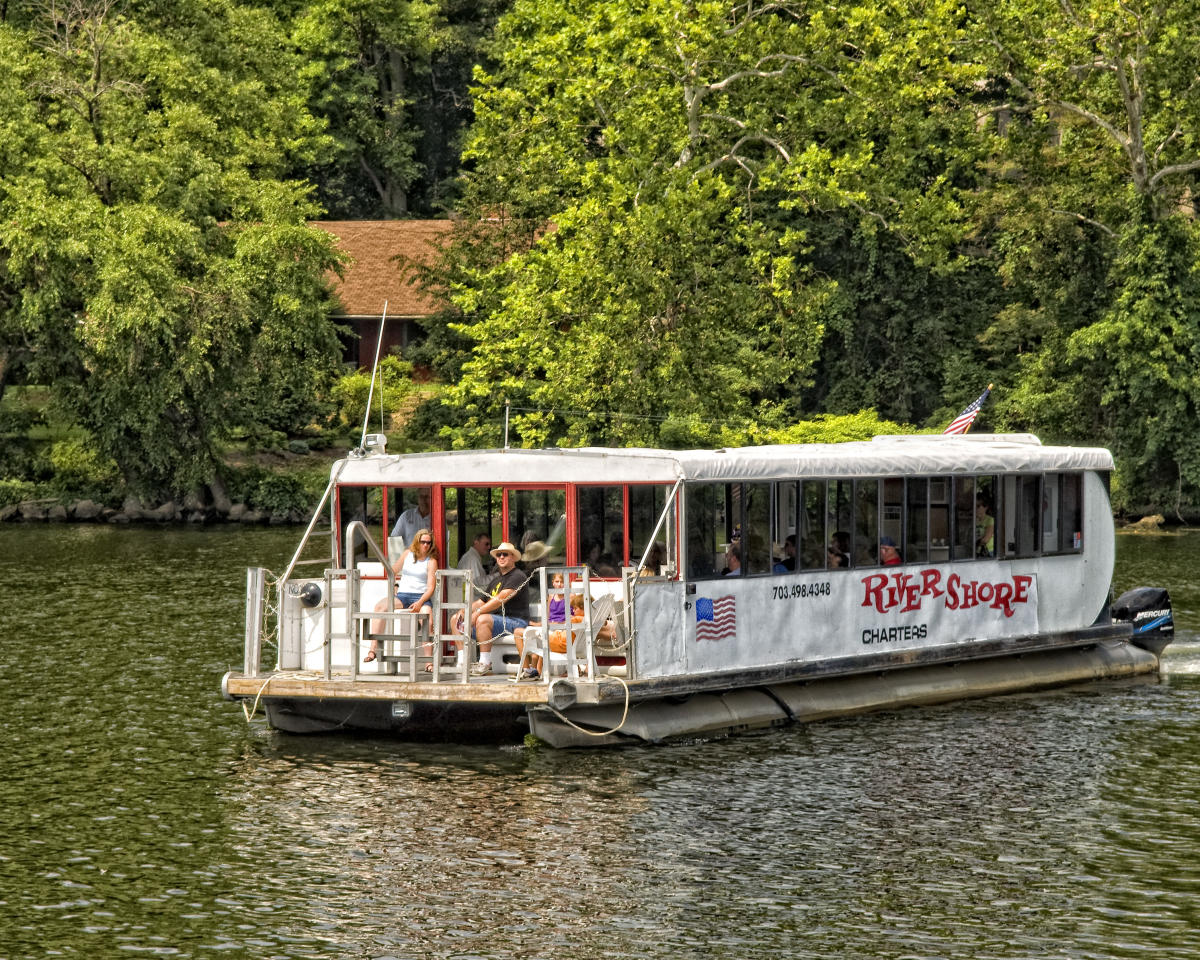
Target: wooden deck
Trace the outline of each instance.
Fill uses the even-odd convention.
[[[387,675],[361,675],[355,680],[351,680],[348,673],[325,680],[320,673],[309,671],[275,671],[255,677],[234,673],[229,674],[224,681],[225,694],[233,698],[279,697],[366,700],[412,700],[469,702],[507,704],[544,704],[548,702],[548,684],[536,682],[515,682],[511,677],[500,675],[473,678],[465,684],[458,680],[412,681]]]

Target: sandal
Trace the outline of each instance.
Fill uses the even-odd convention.
[[[427,663],[424,667],[424,672],[429,673],[433,672],[433,663]]]
[[[377,657],[376,650],[369,650],[366,656],[364,657],[363,662],[367,663],[375,661]]]

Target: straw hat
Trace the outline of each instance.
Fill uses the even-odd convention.
[[[506,552],[512,554],[516,563],[522,561],[522,553],[512,544],[506,541],[501,543],[491,550],[490,553],[493,558],[497,558],[498,552]]]
[[[550,548],[543,541],[537,540],[528,543],[524,552],[523,557],[517,557],[527,562],[536,562],[550,553]]]

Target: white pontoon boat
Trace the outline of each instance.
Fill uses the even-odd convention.
[[[1155,672],[1173,625],[1166,591],[1144,589],[1114,612],[1109,602],[1115,540],[1107,488],[1112,456],[1104,449],[1044,446],[1032,435],[882,436],[866,442],[690,451],[639,449],[489,450],[389,456],[379,435],[333,467],[327,495],[285,572],[248,571],[244,668],[222,679],[226,697],[262,704],[270,724],[284,731],[375,730],[412,738],[506,740],[530,733],[558,747],[717,734],[823,717]],[[545,620],[556,572],[588,599],[580,622],[551,623],[527,634],[520,653],[511,634],[496,638],[490,676],[475,676],[476,642],[453,633],[452,621],[485,587],[453,565],[481,532],[522,549],[534,620]],[[395,592],[393,565],[404,546],[387,535],[421,489],[432,492],[430,523],[441,559],[430,616],[375,607]],[[538,680],[518,679],[533,652],[544,660]],[[545,640],[557,629],[566,642],[560,655]],[[362,662],[374,641],[381,656]]]

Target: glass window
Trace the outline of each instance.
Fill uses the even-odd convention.
[[[800,483],[796,481],[786,481],[775,484],[775,496],[772,571],[777,573],[790,572],[797,568],[800,501]]]
[[[1041,475],[1026,475],[1019,478],[1016,556],[1024,557],[1034,556],[1040,551],[1040,529]]]
[[[848,480],[829,480],[827,490],[827,529],[830,545],[845,558],[845,566],[851,566],[852,549],[851,534],[853,528],[852,517],[852,482]]]
[[[902,561],[906,563],[927,563],[929,558],[929,500],[928,491],[929,483],[927,478],[909,478],[907,482],[907,526],[905,543],[902,549]]]
[[[799,552],[799,565],[804,569],[823,569],[826,565],[827,542],[826,523],[826,481],[822,480],[813,481],[807,480],[802,483]]]
[[[617,577],[624,558],[624,490],[622,486],[582,486],[577,488],[577,510],[578,556],[581,564],[588,566],[592,577]]]
[[[951,520],[950,505],[952,477],[931,477],[929,481],[929,561],[936,563],[948,561],[950,556],[950,534]]]
[[[522,567],[527,570],[549,565],[564,565],[566,557],[565,542],[565,492],[561,489],[508,490],[508,534],[506,539],[513,543],[523,554]]]
[[[482,533],[487,534],[493,547],[502,540],[501,517],[502,489],[498,488],[444,488],[443,495],[446,553],[441,565],[445,567],[456,566],[473,544],[475,537]],[[491,570],[494,562],[490,556],[485,556],[480,559],[486,570]]]
[[[1060,501],[1060,474],[1048,473],[1043,476],[1041,511],[1041,536],[1042,552],[1048,554],[1058,553],[1061,549],[1060,524],[1061,520]]]
[[[888,478],[881,482],[883,487],[882,500],[882,513],[880,523],[880,540],[887,536],[900,549],[903,543],[904,491],[904,478]]]
[[[1076,552],[1082,549],[1082,474],[1063,474],[1062,481],[1062,550],[1069,552]]]
[[[647,550],[652,535],[664,509],[671,486],[648,485],[629,485],[628,490],[630,551],[628,561],[630,565],[637,565],[646,554],[648,567],[653,575],[666,574],[664,569],[673,553],[674,508],[661,528],[648,555]]]
[[[772,560],[771,549],[771,505],[772,483],[746,483],[733,485],[740,488],[740,499],[742,506],[741,528],[742,534],[741,539],[743,575],[771,573]]]
[[[866,480],[855,480],[855,489],[853,563],[855,567],[876,565],[878,561],[878,515],[879,481],[874,479]]]
[[[953,539],[952,560],[968,560],[976,557],[976,523],[975,478],[970,476],[960,476],[953,479]]]
[[[685,489],[685,499],[687,532],[686,569],[690,578],[699,579],[720,576],[724,564],[724,551],[728,542],[726,498],[725,484],[686,484]]]
[[[345,530],[349,523],[357,520],[365,524],[371,537],[386,551],[388,547],[383,522],[383,490],[379,487],[373,486],[369,487],[344,486],[339,488],[338,557],[340,563],[344,560]],[[364,541],[359,538],[355,546],[355,562],[377,559],[369,551]]]
[[[1001,488],[997,478],[992,476],[976,477],[975,519],[974,524],[975,548],[976,556],[985,558],[997,556],[998,532],[1003,529],[999,520],[997,491]],[[1004,544],[1001,538],[998,543]]]
[[[1018,514],[1018,478],[1014,474],[998,477],[998,524],[997,529],[1002,531],[1002,537],[997,546],[996,556],[1012,557],[1018,555],[1017,544]]]

